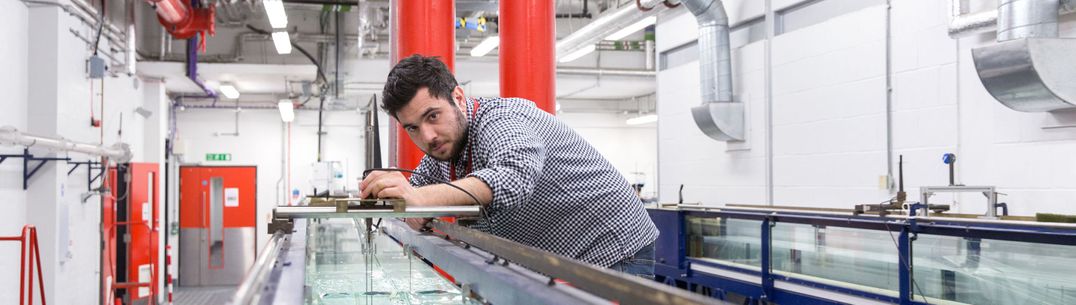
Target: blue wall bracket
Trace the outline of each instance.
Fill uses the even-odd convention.
[[[92,191],[92,184],[103,175],[104,168],[99,161],[90,161],[70,161],[66,162],[70,165],[73,165],[69,170],[67,174],[69,176],[82,165],[87,165],[87,191]],[[97,174],[93,175],[95,170],[97,170]]]
[[[70,158],[42,157],[44,158],[35,157],[29,153],[27,147],[22,154],[0,154],[0,165],[8,158],[23,158],[23,190],[28,189],[28,180],[49,161],[70,161]],[[31,170],[31,161],[37,161],[37,163],[33,165]]]

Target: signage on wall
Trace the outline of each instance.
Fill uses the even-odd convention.
[[[239,188],[225,188],[225,207],[239,207]]]
[[[231,161],[231,154],[229,153],[207,153],[206,156],[206,161]]]

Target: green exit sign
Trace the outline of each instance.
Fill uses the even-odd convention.
[[[206,161],[231,161],[231,154],[229,153],[207,153],[206,156]]]

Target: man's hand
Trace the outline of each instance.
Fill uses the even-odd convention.
[[[432,220],[432,218],[407,218],[403,220],[414,230],[417,231],[422,231],[426,224]]]
[[[410,181],[399,172],[377,171],[372,171],[364,178],[359,187],[361,191],[360,198],[393,198],[402,199],[406,201],[408,205],[417,206],[423,205],[426,201],[420,192],[410,184]]]

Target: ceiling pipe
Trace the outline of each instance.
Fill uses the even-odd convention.
[[[998,7],[998,17],[997,44],[972,49],[972,58],[978,75],[986,90],[1002,104],[1014,110],[1025,112],[1043,112],[1076,109],[1076,86],[1072,81],[1076,76],[1076,61],[1071,54],[1076,54],[1076,39],[1058,38],[1058,16],[1064,4],[1057,0],[1002,0]]]
[[[950,0],[950,22],[948,28],[948,33],[951,38],[959,38],[985,32],[993,31],[998,22],[999,10],[991,10],[974,13],[969,13],[969,0]],[[1059,4],[1059,13],[1063,15],[1076,12],[1076,0],[1061,0]],[[1002,2],[1008,2],[1003,0]]]
[[[214,20],[216,7],[212,4],[202,8],[194,8],[192,4],[185,2],[185,0],[144,0],[155,6],[160,24],[165,27],[168,32],[178,39],[188,39],[200,33],[207,34],[211,36],[215,34],[215,25]]]
[[[55,138],[40,136],[22,132],[12,126],[0,127],[0,144],[14,146],[37,147],[44,148],[60,152],[76,152],[96,156],[107,157],[119,163],[127,162],[132,159],[132,154],[127,143],[118,142],[110,146],[97,145],[72,141],[62,138]]]
[[[197,51],[199,38],[195,37],[192,39],[187,40],[186,53],[186,75],[194,84],[200,88],[207,97],[218,98],[216,91],[212,88],[208,87],[199,77],[197,71],[198,55]]]
[[[565,37],[556,42],[555,48],[556,56],[558,60],[567,55],[586,47],[593,46],[603,40],[610,35],[620,30],[649,16],[653,16],[667,8],[661,4],[663,0],[640,0],[640,6],[654,8],[647,11],[642,11],[634,5],[626,5],[620,8],[612,9],[611,12],[603,14],[593,21]]]
[[[577,75],[600,76],[613,76],[636,77],[656,77],[656,72],[652,70],[638,69],[620,69],[598,68],[565,67],[564,67],[557,67],[556,71],[558,75]]]
[[[692,114],[696,124],[704,134],[718,141],[744,141],[744,104],[733,101],[731,63],[731,49],[729,37],[729,24],[722,0],[685,0],[680,2],[689,9],[695,16],[699,27],[698,42],[700,74],[700,86],[703,104],[692,108]]]

